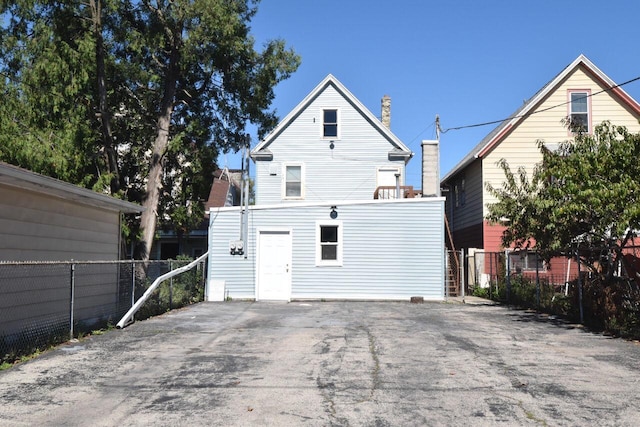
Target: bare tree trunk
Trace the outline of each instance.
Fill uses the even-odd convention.
[[[153,145],[145,198],[143,202],[144,211],[141,216],[142,241],[140,242],[138,258],[148,262],[156,228],[158,216],[157,212],[162,186],[162,176],[164,168],[164,157],[169,141],[169,133],[174,101],[179,73],[178,65],[179,57],[179,49],[174,46],[171,54],[166,76],[161,111],[157,121],[157,133]]]
[[[105,159],[107,163],[109,172],[112,176],[110,182],[110,190],[111,194],[115,194],[120,188],[120,182],[119,169],[117,161],[117,154],[113,142],[113,137],[111,127],[111,117],[107,102],[107,96],[105,72],[105,60],[104,43],[102,35],[102,5],[101,0],[90,0],[90,5],[92,16],[96,46],[96,60],[97,84],[99,100],[99,112],[102,131],[101,130]]]

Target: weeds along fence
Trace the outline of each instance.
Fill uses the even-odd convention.
[[[91,331],[115,324],[132,306],[154,280],[161,275],[190,263],[190,259],[181,260],[151,261],[144,264],[140,261],[84,261],[34,262],[0,262],[0,362],[14,360],[19,357],[68,340]],[[194,269],[167,280],[159,288],[135,316],[139,320],[196,302],[203,301],[206,276],[206,269],[203,261]]]
[[[482,289],[490,298],[510,303],[518,303],[518,292],[511,292],[512,285],[516,287],[522,283],[535,283],[536,287],[535,301],[543,294],[561,294],[568,295],[571,283],[577,279],[578,271],[577,260],[569,258],[555,258],[549,263],[545,263],[532,251],[513,251],[489,252],[476,250],[467,255],[466,269],[470,292]]]
[[[474,294],[521,307],[533,308],[543,312],[562,315],[581,323],[627,337],[640,338],[640,247],[626,248],[624,257],[616,263],[610,264],[613,257],[612,251],[606,248],[576,248],[574,257],[557,257],[546,263],[542,262],[534,251],[471,252],[466,256],[467,277]],[[584,260],[590,260],[590,268],[585,265]],[[608,271],[603,271],[605,264]]]

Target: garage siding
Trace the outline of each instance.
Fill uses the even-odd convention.
[[[77,260],[113,260],[118,258],[120,228],[118,211],[102,209],[76,203],[47,195],[0,184],[0,235],[2,242],[0,246],[0,260],[9,261],[51,261],[76,259]]]

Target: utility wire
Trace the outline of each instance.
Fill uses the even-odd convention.
[[[501,123],[505,121],[510,120],[517,118],[521,118],[528,117],[532,115],[544,112],[559,107],[570,104],[572,101],[568,101],[556,105],[524,114],[511,116],[507,118],[503,119],[469,125],[448,128],[441,131],[441,133],[446,133],[452,130],[458,130],[470,128],[479,127],[495,124]],[[622,83],[600,91],[578,98],[573,101],[584,99],[603,93],[608,92],[619,87],[621,87],[630,83],[640,80],[640,76],[637,77]]]
[[[435,121],[434,121],[421,131],[411,140],[409,142],[407,145],[412,145],[412,143],[418,139],[423,133],[430,129],[430,128],[435,126]]]

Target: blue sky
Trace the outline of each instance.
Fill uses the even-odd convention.
[[[321,2],[306,0],[262,0],[251,26],[258,48],[268,39],[283,38],[302,57],[302,63],[297,72],[276,87],[273,106],[282,119],[329,73],[333,74],[376,116],[380,116],[380,100],[385,93],[391,96],[391,130],[416,153],[407,166],[407,184],[420,188],[420,140],[435,138],[434,117],[439,114],[443,129],[506,118],[580,54],[584,54],[615,82],[620,83],[640,76],[640,45],[638,27],[640,2],[633,0],[596,1],[542,0],[531,1],[467,0],[434,1],[428,0],[325,0]],[[444,133],[441,137],[441,175],[445,174],[494,127],[487,126]],[[239,156],[227,155],[219,159],[219,165],[240,168]],[[623,87],[635,99],[640,101],[640,80]]]

